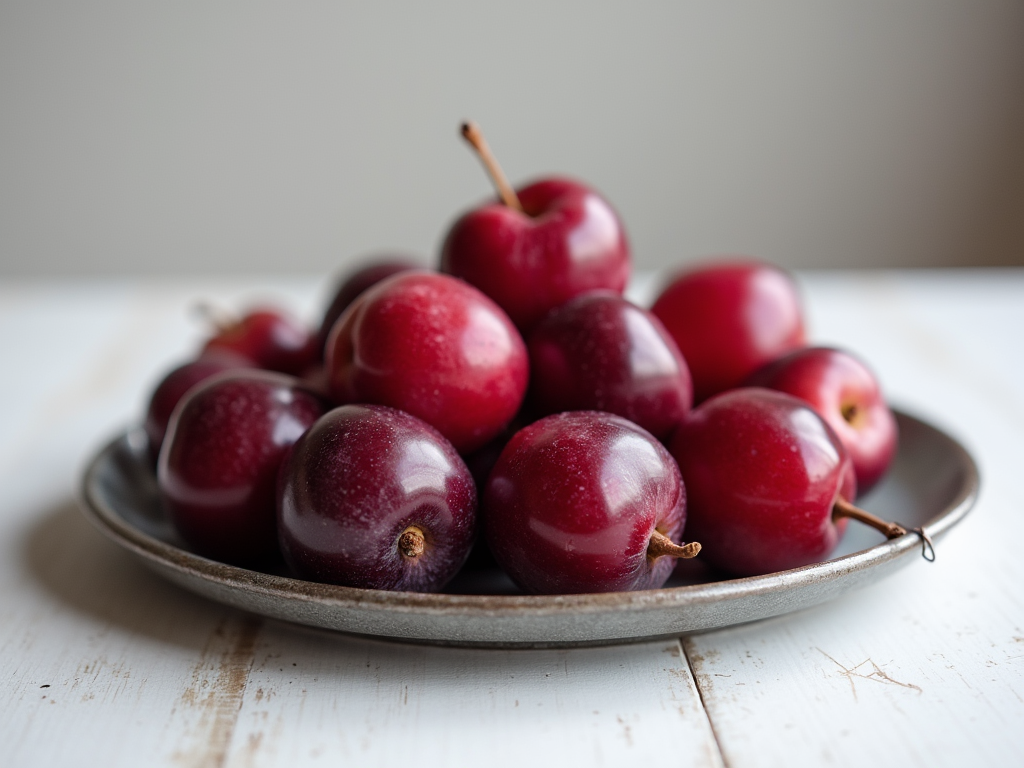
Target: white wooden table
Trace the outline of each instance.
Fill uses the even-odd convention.
[[[309,630],[253,617],[200,599],[163,582],[95,532],[77,508],[77,483],[86,456],[141,413],[148,391],[165,369],[190,353],[202,332],[186,310],[197,296],[240,307],[246,298],[270,296],[314,316],[325,280],[13,282],[0,283],[0,348],[6,373],[0,382],[0,765],[21,766],[442,766],[690,765],[697,766],[1017,766],[1024,765],[1024,282],[1023,271],[802,274],[814,340],[850,347],[874,365],[894,403],[954,433],[975,454],[982,472],[982,494],[976,509],[939,546],[937,563],[916,562],[885,581],[815,610],[681,640],[595,649],[532,651],[455,650],[388,643]]]

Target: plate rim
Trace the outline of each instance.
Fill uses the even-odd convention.
[[[714,603],[778,591],[780,587],[797,588],[839,576],[861,572],[922,549],[922,542],[914,532],[850,554],[797,568],[768,574],[642,591],[551,595],[475,595],[404,592],[356,588],[314,582],[256,571],[208,559],[156,538],[133,525],[108,504],[96,489],[99,466],[136,428],[125,428],[89,458],[80,485],[80,504],[88,519],[113,542],[156,566],[225,587],[283,599],[311,602],[336,608],[436,616],[467,614],[480,618],[542,616],[569,611],[579,614],[656,610]],[[895,408],[896,419],[916,422],[946,441],[958,456],[967,475],[952,502],[921,526],[932,539],[939,537],[964,518],[977,501],[981,477],[975,459],[957,439],[925,420]]]

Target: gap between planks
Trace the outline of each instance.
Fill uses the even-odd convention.
[[[691,657],[690,644],[686,638],[680,637],[676,639],[683,655],[686,660],[689,671],[698,695],[702,710],[709,726],[721,764],[726,768],[731,768],[723,750],[721,741],[705,699],[704,691],[697,670]]]
[[[234,734],[238,723],[256,654],[256,649],[264,622],[256,617],[228,617],[215,628],[211,643],[200,662],[200,668],[205,666],[216,675],[210,690],[201,700],[189,702],[202,711],[200,722],[208,727],[206,748],[191,758],[204,768],[224,768],[230,757]],[[717,730],[708,708],[698,669],[694,662],[691,645],[685,638],[679,637],[675,642],[686,664],[712,737],[719,762],[725,768],[730,768]],[[186,693],[186,698],[193,698],[197,692],[193,689]]]

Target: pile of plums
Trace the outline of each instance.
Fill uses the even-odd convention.
[[[851,503],[883,476],[896,450],[896,423],[871,372],[849,352],[807,345],[798,292],[788,273],[750,258],[707,262],[676,275],[648,310],[622,298],[630,273],[630,249],[618,214],[597,192],[577,182],[551,177],[513,191],[474,125],[466,124],[462,133],[476,149],[498,189],[498,198],[459,217],[446,235],[437,272],[394,258],[380,258],[342,280],[317,329],[269,307],[218,325],[196,358],[167,374],[152,396],[145,423],[163,502],[181,537],[201,556],[249,567],[268,567],[281,558],[298,578],[362,588],[439,591],[468,561],[491,558],[527,593],[575,593],[649,589],[664,585],[679,558],[699,557],[725,574],[752,575],[799,567],[828,557],[850,516],[895,537],[906,532],[859,509]]]

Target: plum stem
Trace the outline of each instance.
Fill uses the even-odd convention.
[[[470,120],[461,125],[461,133],[463,137],[475,150],[486,169],[502,201],[506,206],[522,213],[524,210],[519,199],[496,160],[487,143],[478,125]]]
[[[833,506],[833,519],[848,518],[855,520],[874,528],[890,539],[896,538],[905,535],[908,530],[896,523],[886,521],[848,502],[840,497],[836,501]]]
[[[701,551],[701,545],[696,542],[680,545],[675,544],[670,538],[655,529],[651,536],[647,551],[647,557],[654,560],[665,555],[682,559],[689,559],[694,557]]]
[[[210,326],[217,332],[224,332],[239,324],[239,318],[230,312],[206,300],[198,300],[193,303],[191,308],[193,313]]]
[[[418,528],[414,526],[409,526],[400,536],[398,542],[398,547],[402,554],[409,558],[415,558],[423,554],[425,550],[425,538],[423,532]]]

